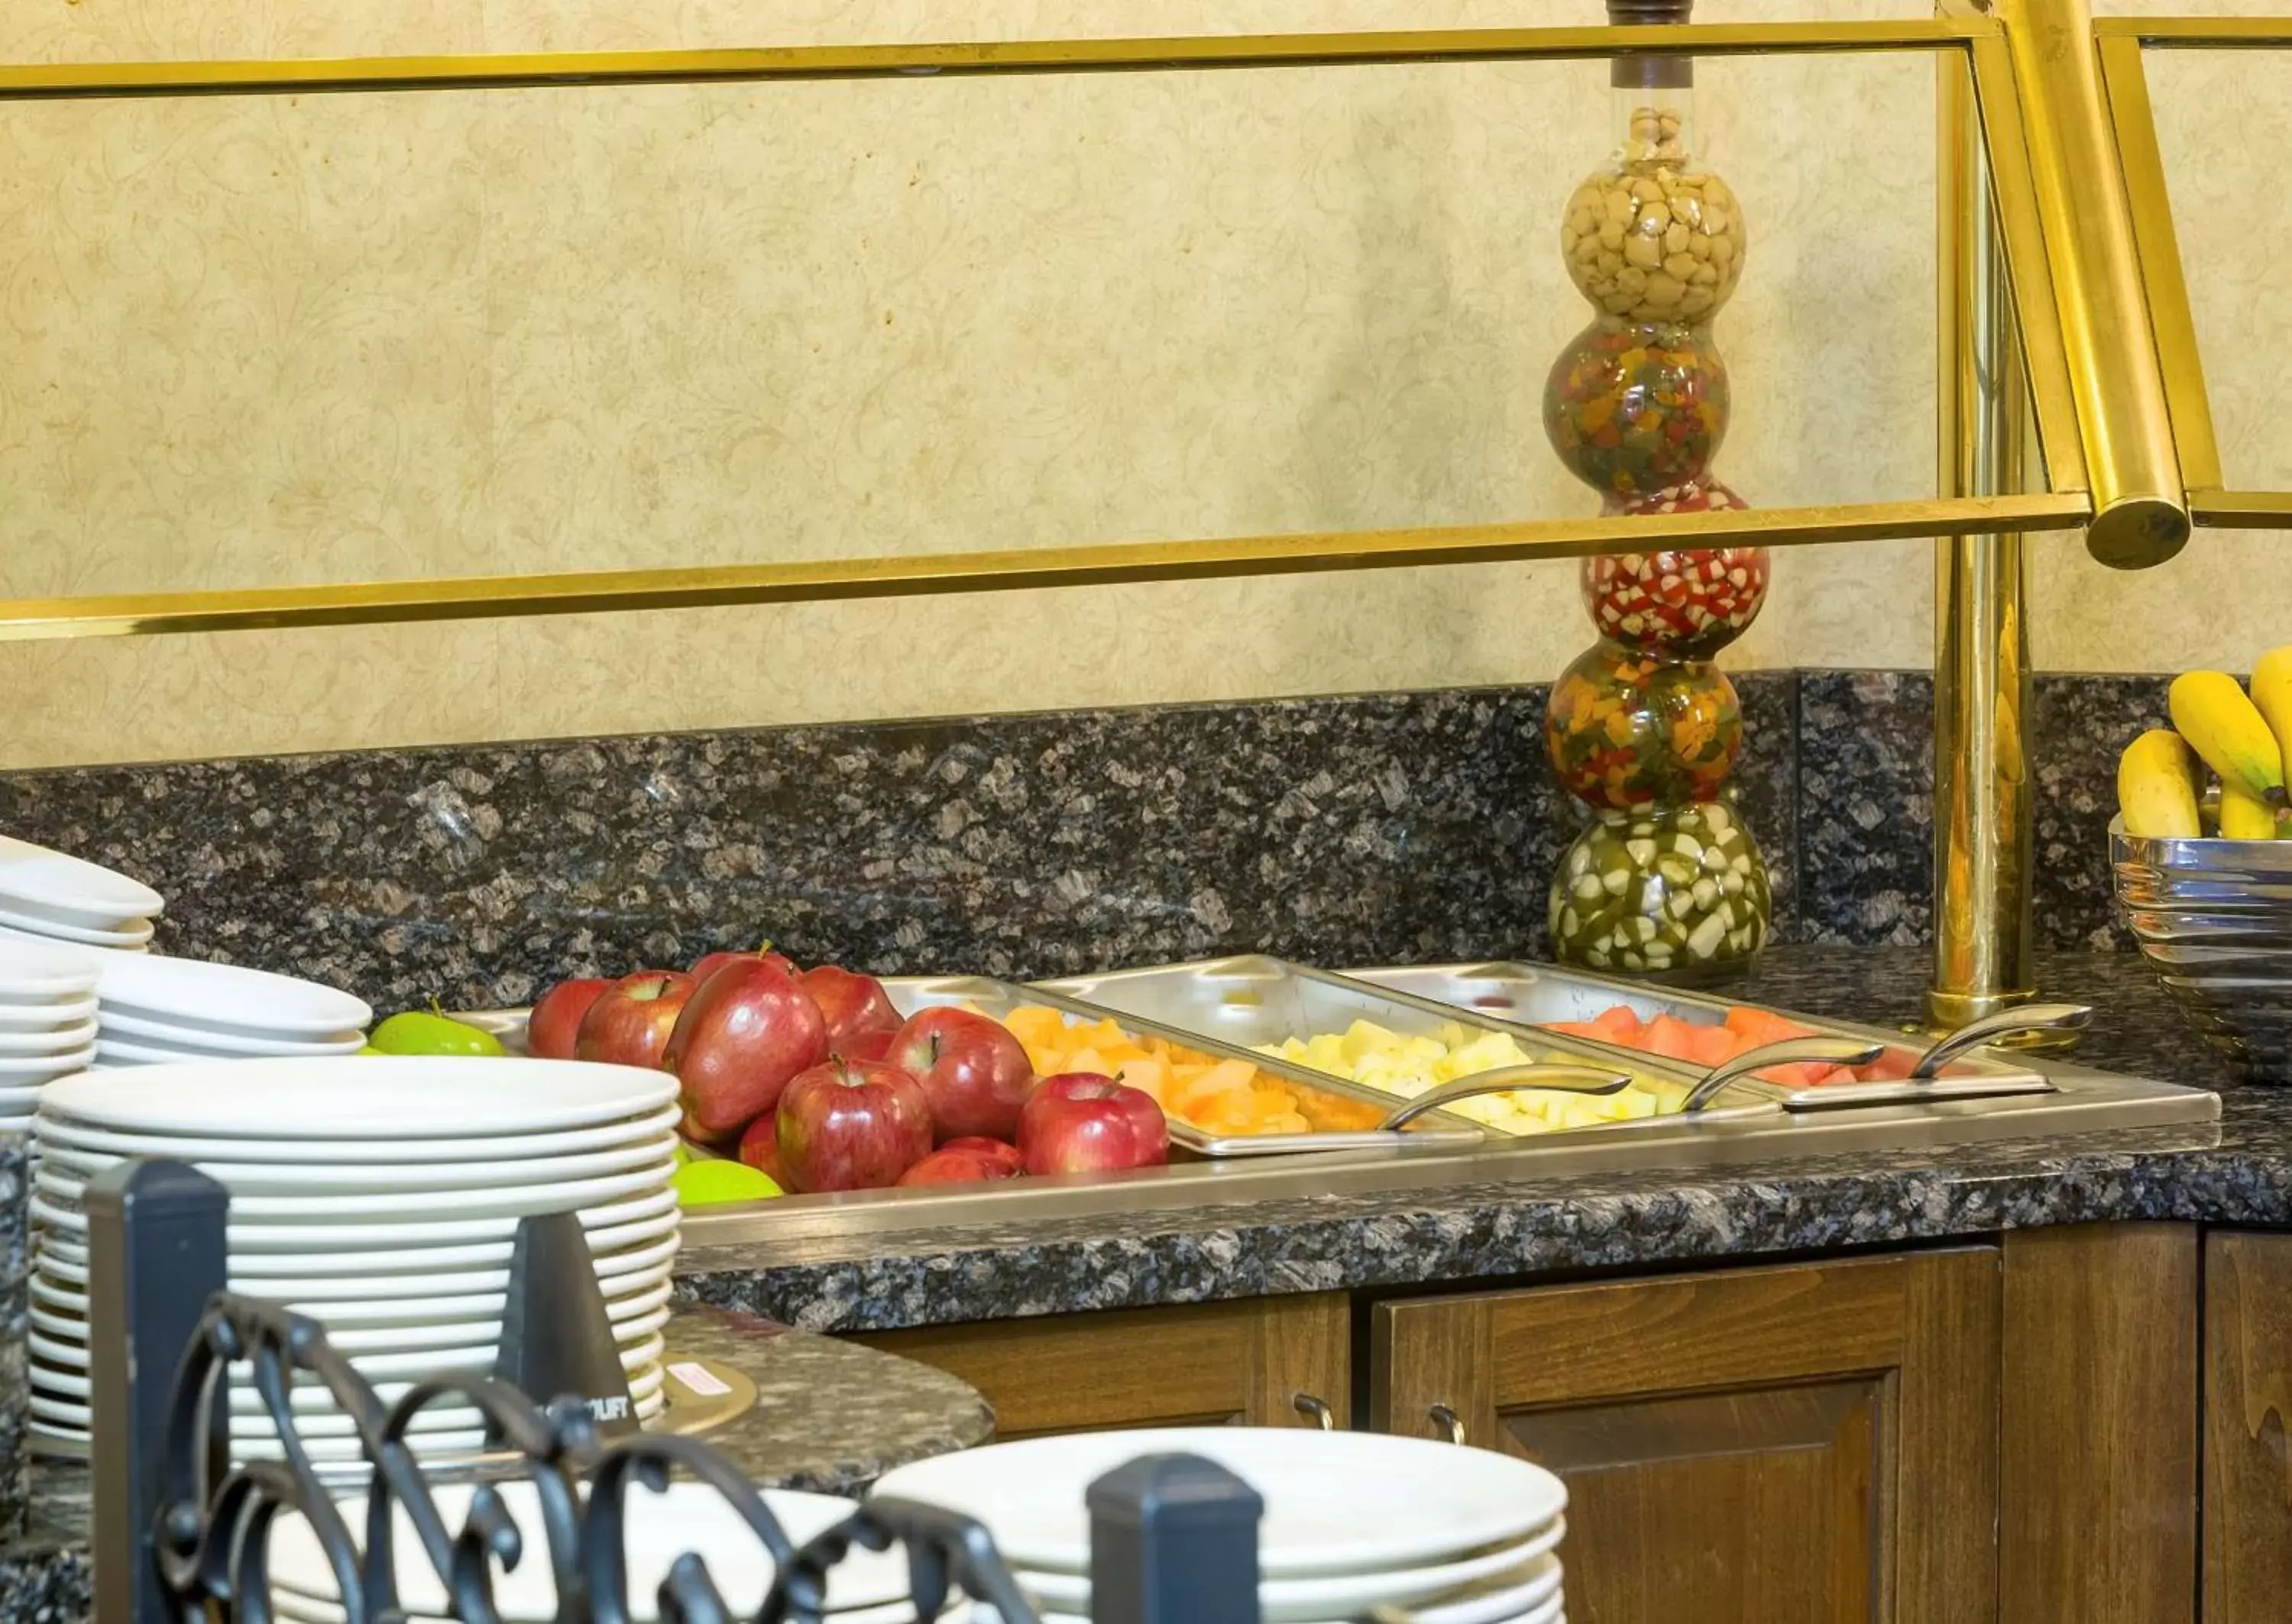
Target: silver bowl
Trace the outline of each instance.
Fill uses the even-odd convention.
[[[2248,1082],[2292,1084],[2292,840],[2275,841],[2130,837],[2117,818],[2109,828],[2117,906],[2169,994],[2192,1027]]]

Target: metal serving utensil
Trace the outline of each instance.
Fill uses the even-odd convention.
[[[1910,1073],[1912,1082],[1932,1081],[1949,1061],[1973,1049],[2022,1032],[2051,1029],[2071,1030],[2085,1027],[2094,1013],[2092,1007],[2065,1003],[2031,1003],[2009,1007],[1976,1020],[1944,1036],[1924,1052]]]
[[[1594,1096],[1611,1096],[1633,1085],[1631,1075],[1579,1064],[1536,1063],[1497,1068],[1457,1080],[1409,1100],[1377,1124],[1377,1131],[1395,1131],[1417,1116],[1464,1098],[1528,1087]]]
[[[1818,1061],[1848,1065],[1869,1064],[1884,1053],[1887,1045],[1878,1041],[1818,1035],[1787,1039],[1754,1049],[1716,1066],[1689,1091],[1680,1108],[1682,1114],[1703,1110],[1729,1083],[1771,1065]]]

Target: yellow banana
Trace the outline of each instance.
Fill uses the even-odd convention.
[[[2251,683],[2251,695],[2278,741],[2281,759],[2292,763],[2292,644],[2270,650],[2256,663]],[[2292,776],[2288,776],[2288,784],[2292,785]]]
[[[2233,677],[2221,671],[2194,671],[2175,678],[2167,695],[2172,720],[2184,740],[2225,783],[2234,782],[2272,808],[2286,806],[2282,751],[2262,713]]]
[[[2188,748],[2177,733],[2156,728],[2142,734],[2122,752],[2117,771],[2121,815],[2127,834],[2146,838],[2195,838],[2200,833],[2194,765]]]
[[[2239,840],[2272,840],[2277,837],[2278,823],[2276,812],[2232,781],[2223,781],[2219,814],[2219,833],[2222,838]]]

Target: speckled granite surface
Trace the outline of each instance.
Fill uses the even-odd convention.
[[[19,1534],[26,1528],[28,1507],[24,1445],[28,1419],[28,1388],[26,1357],[28,1258],[28,1202],[30,1181],[27,1155],[29,1140],[23,1133],[0,1133],[0,1541]]]
[[[762,1484],[853,1493],[896,1465],[985,1442],[993,1433],[993,1417],[979,1394],[952,1376],[904,1359],[747,1318],[686,1306],[676,1314],[667,1332],[672,1355],[722,1359],[748,1373],[758,1386],[758,1405],[706,1439]],[[33,1466],[30,1528],[22,1537],[0,1546],[0,1619],[10,1624],[78,1624],[92,1606],[88,1475],[85,1467],[44,1460]]]
[[[2235,1089],[2165,1003],[2145,965],[2132,954],[2052,954],[2042,967],[2046,993],[2096,1001],[2102,1012],[2078,1052],[2086,1064],[2223,1090],[2222,1124],[1777,1161],[1697,1171],[1609,1172],[1098,1218],[1031,1221],[1003,1230],[774,1242],[768,1260],[732,1248],[689,1247],[680,1262],[682,1290],[817,1330],[867,1329],[1300,1291],[1505,1278],[1661,1261],[1805,1252],[2092,1220],[2162,1218],[2292,1226],[2292,1094]],[[1919,949],[1780,948],[1729,993],[1815,1012],[1892,1020],[1915,1017],[1925,978]]]
[[[1908,944],[1929,940],[1933,872],[1932,679],[1917,672],[1807,671],[1798,674],[1797,939],[1865,945]],[[2033,683],[2030,731],[2035,781],[2033,924],[2038,943],[2053,947],[2131,948],[2130,937],[2112,918],[2104,828],[2115,808],[2115,760],[2126,743],[2146,727],[2167,725],[2165,677],[2044,672]]]
[[[553,977],[676,961],[769,935],[802,960],[834,959],[884,974],[964,970],[1034,976],[1255,948],[1331,962],[1538,951],[1544,943],[1545,882],[1581,812],[1554,784],[1541,742],[1543,687],[1489,689],[0,775],[0,828],[128,870],[170,898],[157,945],[164,951],[286,969],[353,989],[383,1008],[520,1004]],[[1776,871],[1780,914],[1792,904],[1796,677],[1784,671],[1739,678],[1748,739],[1739,776],[1744,810]]]

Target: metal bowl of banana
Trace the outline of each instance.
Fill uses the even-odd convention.
[[[2110,825],[2110,850],[2116,905],[2166,989],[2191,1025],[2248,1082],[2292,1084],[2292,840],[2210,837],[2175,838],[2128,836],[2121,816]],[[2216,827],[2215,808],[2207,805],[2205,828]]]

